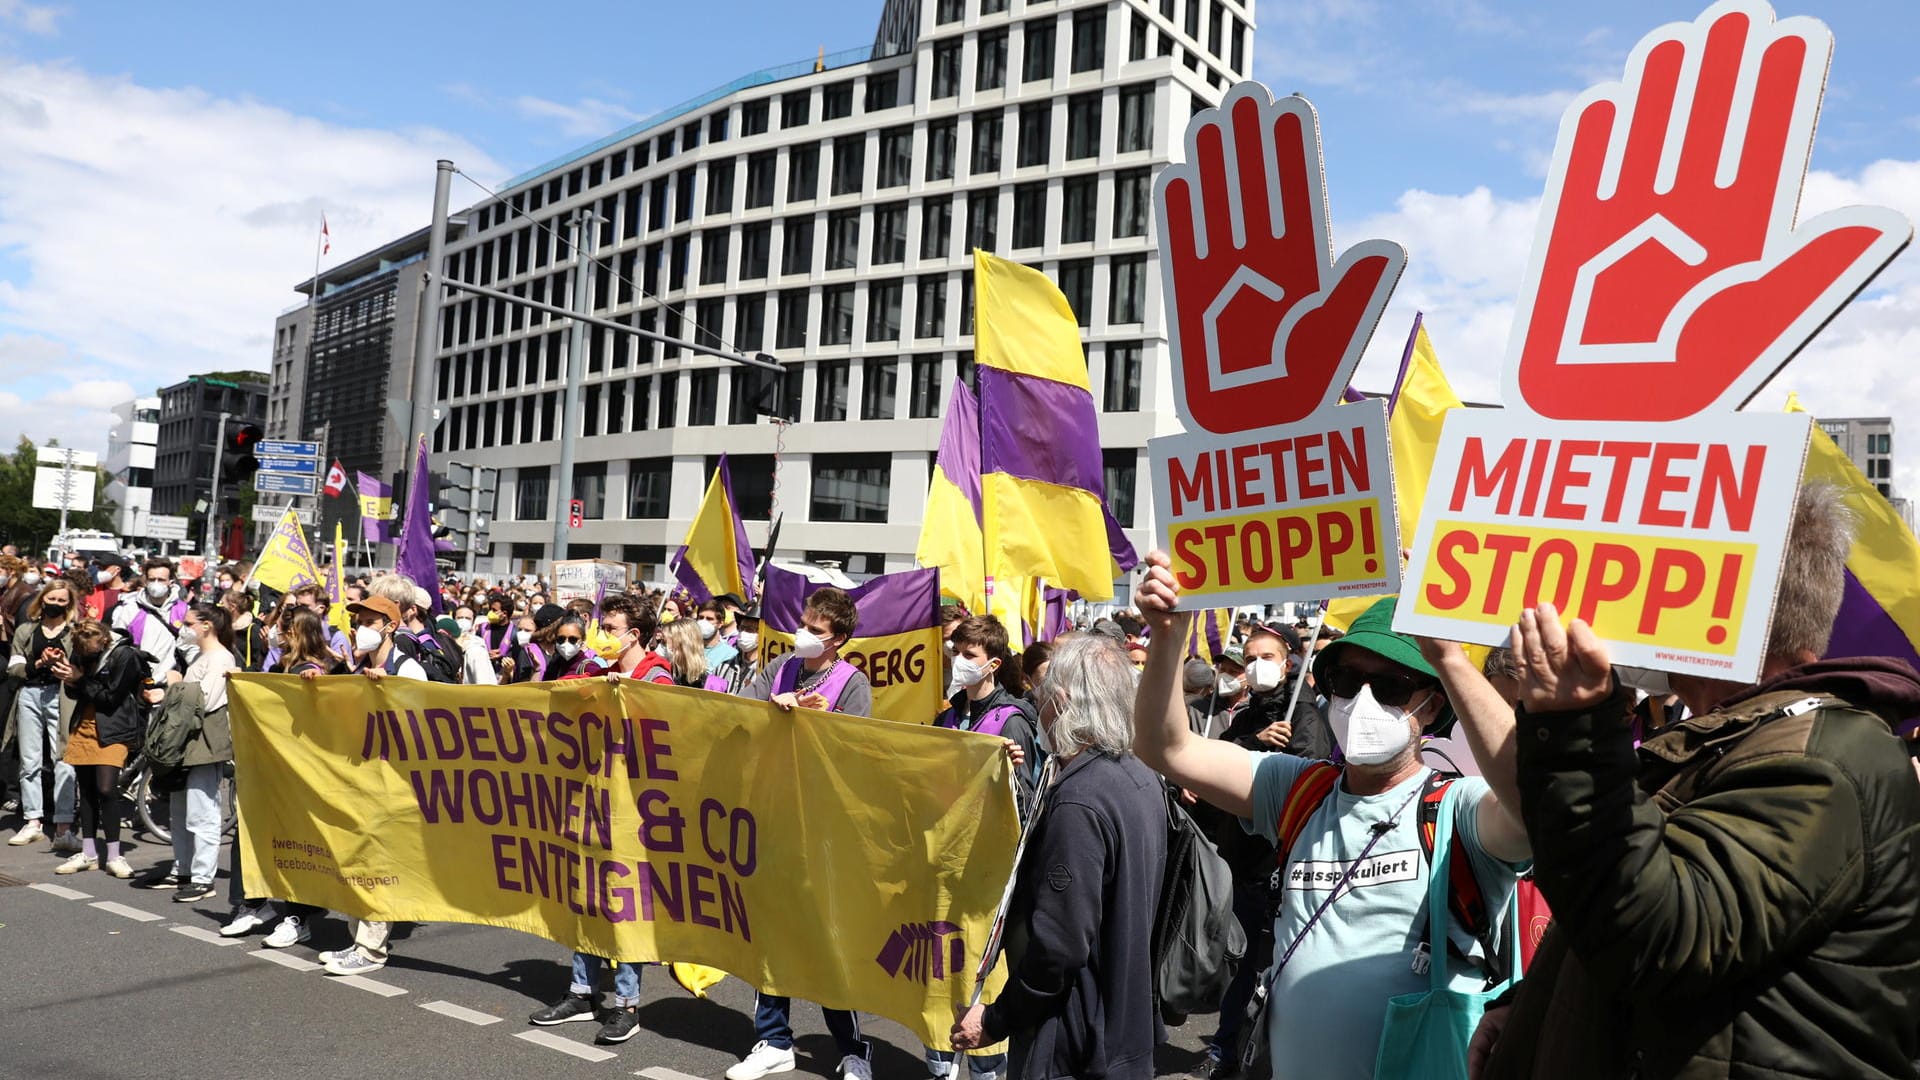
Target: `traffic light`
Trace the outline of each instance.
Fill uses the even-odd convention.
[[[464,551],[485,552],[490,544],[489,532],[497,491],[498,470],[457,462],[448,462],[446,473],[436,491],[436,521],[445,528],[446,533],[436,532],[436,536],[451,535],[457,547]]]
[[[244,482],[259,469],[254,450],[264,437],[263,429],[257,424],[245,424],[229,431],[222,452],[220,475],[223,484]]]

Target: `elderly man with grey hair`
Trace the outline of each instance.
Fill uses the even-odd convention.
[[[1627,718],[1633,698],[1610,670],[1607,650],[1584,622],[1562,623],[1549,605],[1524,613],[1513,638],[1519,685],[1518,782],[1538,880],[1556,918],[1511,1006],[1489,1011],[1469,1057],[1481,1077],[1913,1077],[1920,1040],[1920,790],[1893,727],[1920,713],[1920,677],[1903,661],[1869,658],[1821,660],[1841,604],[1851,540],[1849,518],[1834,487],[1809,483],[1797,502],[1760,681],[1756,686],[1675,674],[1671,685],[1694,715],[1648,738],[1636,755]]]
[[[1041,726],[1040,743],[1053,757],[1008,911],[1006,958],[1010,976],[995,1003],[964,1012],[952,1030],[954,1047],[963,1050],[1011,1039],[1011,1078],[1098,1077],[1145,1080],[1154,1076],[1154,1050],[1164,1034],[1153,998],[1151,942],[1166,856],[1166,798],[1161,780],[1132,754],[1134,672],[1122,645],[1103,635],[1078,632],[1058,638],[1046,677],[1034,692]]]

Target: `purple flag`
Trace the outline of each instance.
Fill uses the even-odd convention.
[[[371,543],[390,543],[394,540],[391,516],[393,491],[391,486],[363,472],[356,472],[356,493],[364,541]]]
[[[939,581],[937,569],[925,568],[880,575],[849,591],[859,616],[855,637],[875,637],[911,632],[939,625]],[[808,580],[805,575],[774,565],[768,565],[761,596],[762,620],[774,631],[791,634],[801,629],[801,617],[807,596],[823,585]]]
[[[419,439],[416,466],[410,479],[407,506],[399,538],[396,559],[396,571],[427,592],[431,599],[430,610],[436,616],[441,612],[443,605],[440,593],[430,509],[432,497],[427,441],[423,436]]]

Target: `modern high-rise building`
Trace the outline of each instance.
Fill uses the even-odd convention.
[[[1892,417],[1869,417],[1865,418],[1822,418],[1817,421],[1822,430],[1830,436],[1861,472],[1895,506],[1910,528],[1915,524],[1911,501],[1897,494],[1893,480],[1893,437],[1894,425]]]
[[[780,361],[780,423],[756,413],[753,372],[713,357],[605,328],[591,328],[583,352],[583,418],[573,431],[562,420],[570,321],[472,294],[449,296],[436,338],[434,467],[456,460],[500,469],[499,499],[483,571],[523,571],[551,557],[552,521],[580,499],[585,523],[570,533],[568,555],[636,562],[651,579],[683,537],[719,454],[728,453],[735,494],[757,546],[777,515],[781,558],[837,562],[854,578],[911,565],[943,414],[954,378],[973,382],[972,255],[976,247],[1041,269],[1059,285],[1079,317],[1100,424],[1108,502],[1139,548],[1151,533],[1143,445],[1175,423],[1151,198],[1153,176],[1180,145],[1188,119],[1250,73],[1254,0],[886,0],[873,45],[748,74],[509,181],[462,212],[447,246],[447,275],[549,304],[572,305],[570,220],[591,214],[591,312],[603,319]],[[276,342],[276,410],[348,376],[307,370],[295,388],[301,314],[289,311]],[[561,440],[574,444],[572,490],[556,490]],[[386,428],[377,396],[361,406],[360,424]],[[394,379],[406,321],[395,310]]]
[[[220,415],[226,413],[229,434],[245,424],[265,424],[268,384],[265,376],[251,372],[200,374],[158,391],[160,407],[156,445],[151,513],[190,517],[210,494],[220,442]],[[236,486],[223,482],[223,495],[235,495]]]
[[[121,537],[136,540],[148,538],[148,521],[153,511],[154,484],[161,404],[160,397],[143,397],[120,403],[112,409],[114,420],[108,432],[105,470],[109,477],[105,495],[118,508],[113,530]]]

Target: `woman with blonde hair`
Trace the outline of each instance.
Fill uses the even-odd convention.
[[[14,727],[19,743],[22,826],[8,842],[12,846],[24,846],[44,837],[42,775],[52,761],[54,804],[53,852],[70,853],[81,850],[72,830],[75,813],[75,770],[63,760],[68,722],[72,714],[72,705],[61,693],[61,681],[53,667],[73,650],[69,638],[82,595],[65,578],[56,578],[33,598],[12,637],[7,676],[19,683],[13,702]]]
[[[63,875],[97,869],[103,865],[97,843],[104,833],[106,871],[116,878],[131,878],[133,869],[120,854],[121,807],[118,793],[120,772],[128,759],[129,749],[144,736],[143,692],[148,670],[127,634],[90,619],[77,620],[70,636],[71,652],[52,663],[51,669],[74,704],[62,760],[74,767],[79,795],[82,850],[54,871]]]

